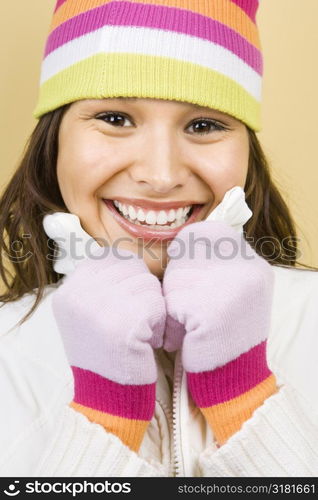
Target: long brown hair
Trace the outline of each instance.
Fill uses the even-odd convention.
[[[60,211],[68,212],[59,189],[56,171],[58,148],[58,132],[63,115],[70,105],[66,105],[41,117],[37,124],[26,145],[21,162],[0,198],[0,275],[6,288],[5,292],[0,295],[0,301],[6,303],[18,300],[27,292],[36,295],[33,306],[20,322],[24,322],[32,313],[41,301],[46,285],[56,283],[62,276],[54,271],[52,260],[47,258],[48,250],[56,248],[56,243],[46,235],[41,222],[45,214]],[[294,268],[298,265],[311,269],[317,270],[297,261],[298,249],[295,225],[289,210],[271,177],[268,163],[256,135],[252,130],[248,130],[250,145],[250,153],[247,179],[245,187],[246,200],[253,213],[252,218],[245,224],[244,232],[254,250],[275,265],[281,265]],[[6,267],[7,258],[12,271]]]

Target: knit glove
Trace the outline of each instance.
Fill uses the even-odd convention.
[[[52,298],[53,312],[62,337],[66,354],[74,375],[74,398],[71,404],[72,408],[84,414],[90,421],[100,424],[108,431],[116,435],[134,451],[138,450],[148,425],[154,414],[155,400],[155,386],[157,372],[153,349],[161,347],[166,315],[164,299],[159,281],[148,269],[145,263],[132,252],[122,249],[114,251],[112,247],[100,247],[91,257],[81,261],[55,292]]]
[[[273,270],[269,263],[257,254],[238,232],[225,222],[203,221],[186,226],[177,235],[168,248],[169,261],[163,279],[163,291],[169,320],[166,325],[164,348],[169,351],[177,347],[176,342],[180,342],[181,326],[185,332],[182,348],[182,361],[186,374],[189,393],[209,424],[219,445],[225,443],[269,396],[276,392],[276,381],[266,362],[266,342],[269,331],[274,278]]]

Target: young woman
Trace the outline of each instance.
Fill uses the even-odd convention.
[[[262,60],[256,24],[257,0],[147,1],[58,0],[44,56],[39,102],[34,114],[39,120],[20,165],[3,194],[0,204],[1,274],[6,290],[0,298],[1,388],[6,405],[2,413],[0,465],[1,475],[58,476],[314,476],[318,475],[317,374],[318,277],[314,271],[297,268],[297,240],[294,224],[288,209],[270,177],[268,166],[255,133],[260,129],[259,113]]]

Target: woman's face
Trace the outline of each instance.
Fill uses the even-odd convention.
[[[109,98],[100,100],[84,100],[73,103],[65,113],[60,127],[57,172],[60,190],[69,212],[76,214],[80,219],[83,229],[93,237],[118,247],[131,250],[141,255],[152,273],[161,278],[167,263],[166,246],[185,219],[172,220],[177,214],[173,209],[196,204],[203,204],[194,221],[204,220],[222,200],[225,192],[235,186],[244,187],[248,169],[249,147],[248,133],[244,124],[230,116],[215,110],[183,102],[135,98]],[[123,204],[135,207],[135,212],[128,212],[133,218],[138,214],[142,218],[149,216],[145,221],[128,222],[113,205],[107,205],[105,200],[117,200],[122,203],[118,208],[124,209]],[[149,214],[154,208],[157,215],[164,208],[160,221],[155,219],[156,224],[151,233],[146,233],[144,228],[154,223]],[[164,233],[160,225],[176,225]]]

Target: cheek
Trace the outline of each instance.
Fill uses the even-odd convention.
[[[249,151],[247,141],[239,141],[232,144],[227,143],[223,148],[221,143],[220,148],[216,148],[211,157],[208,164],[204,170],[205,172],[205,179],[211,190],[222,198],[225,192],[236,185],[240,186],[244,189],[248,168]]]
[[[61,191],[64,199],[71,201],[92,197],[97,190],[113,175],[115,169],[111,167],[109,160],[112,156],[105,146],[97,141],[82,140],[78,137],[76,141],[69,141],[60,148],[57,163],[57,175]]]
[[[214,170],[212,166],[210,174],[211,182],[214,186],[215,190],[220,191],[225,191],[231,187],[237,185],[243,187],[245,183],[247,173],[247,169],[248,163],[244,164],[232,163],[234,162],[224,163],[223,161],[222,165],[218,164]]]

